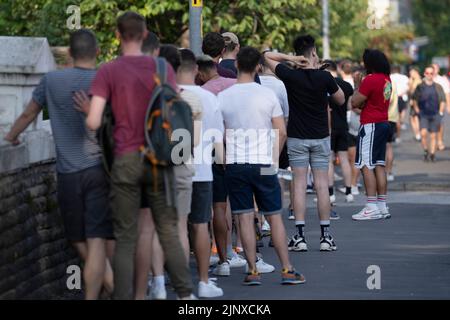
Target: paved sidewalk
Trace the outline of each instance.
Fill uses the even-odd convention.
[[[446,114],[444,120],[445,126],[444,137],[444,141],[447,145],[446,150],[437,152],[436,157],[437,161],[434,163],[423,161],[423,152],[420,142],[416,142],[413,138],[412,131],[409,124],[407,130],[401,131],[401,142],[394,145],[394,156],[395,154],[394,167],[395,181],[389,183],[389,190],[406,191],[450,191],[450,115]]]

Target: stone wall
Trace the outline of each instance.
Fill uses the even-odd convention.
[[[57,298],[67,292],[66,285],[67,274],[65,269],[72,264],[79,264],[76,253],[65,238],[61,217],[58,210],[56,194],[56,181],[54,160],[33,164],[26,168],[6,173],[0,173],[0,299],[40,299]]]

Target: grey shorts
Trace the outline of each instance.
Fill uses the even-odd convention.
[[[328,170],[330,153],[331,148],[330,145],[330,136],[322,139],[308,139],[288,138],[287,141],[289,161],[291,167],[308,167],[309,164],[312,169]]]
[[[213,191],[212,182],[194,182],[193,185],[192,199],[191,208],[189,216],[189,222],[194,224],[198,224],[207,223],[211,221],[212,217],[212,203]]]
[[[438,132],[441,124],[442,118],[442,117],[438,114],[430,116],[422,115],[419,116],[420,125],[420,129],[426,129],[428,132],[433,133]]]

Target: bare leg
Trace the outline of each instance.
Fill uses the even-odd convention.
[[[434,155],[436,151],[437,143],[437,135],[439,134],[432,132],[430,132],[430,150],[429,148],[430,154]]]
[[[420,135],[419,122],[418,116],[411,116],[410,120],[412,131],[413,129],[414,138]]]
[[[338,153],[339,157],[345,185],[346,187],[350,187],[351,185],[351,179],[352,177],[351,172],[351,168],[349,160],[348,152],[346,151],[339,151]]]
[[[227,259],[226,251],[227,241],[227,236],[228,229],[226,213],[227,207],[227,202],[217,202],[213,204],[214,217],[213,215],[213,223],[215,239],[216,244],[220,261],[221,262],[225,262]]]
[[[356,147],[350,147],[348,150],[348,154],[349,162],[351,169],[351,186],[357,186],[357,183],[360,171],[359,169],[355,167]]]
[[[256,242],[254,222],[254,212],[249,212],[251,213],[239,214],[238,217],[240,225],[241,240],[243,244],[243,247],[249,268],[249,271],[253,271],[257,270],[256,267]]]
[[[179,216],[178,225],[179,235],[182,246],[186,257],[186,262],[187,260],[189,264],[190,251],[190,248],[188,234],[187,227],[188,229],[187,222],[187,216]]]
[[[88,238],[87,241],[87,255],[83,275],[85,283],[85,300],[93,300],[97,299],[100,293],[102,286],[105,274],[106,260],[105,239],[101,238]]]
[[[304,167],[293,167],[294,177],[294,188],[295,192],[293,206],[294,211],[295,215],[295,219],[299,221],[305,221],[306,207],[306,194],[307,176],[308,168]],[[327,196],[328,194],[328,188],[327,190]]]
[[[193,229],[194,241],[194,251],[197,262],[198,272],[200,280],[206,283],[208,282],[208,275],[210,252],[210,248],[211,244],[208,229],[207,223],[203,223],[199,224],[192,224]]]
[[[387,186],[386,171],[384,166],[376,166],[374,172],[375,172],[376,182],[376,186],[377,194],[380,195],[386,195],[387,193]]]
[[[111,259],[105,259],[105,272],[103,280],[103,287],[110,295],[113,291],[114,286],[113,272],[112,267],[110,263]],[[82,261],[86,261],[88,254],[87,242],[74,242],[72,243],[79,255]],[[108,249],[113,249],[115,242],[114,240],[106,240],[105,250],[108,255]],[[110,253],[113,254],[113,252]]]
[[[363,175],[366,192],[367,197],[376,197],[377,195],[377,183],[374,171],[369,169],[365,166],[362,169],[362,173]]]
[[[392,171],[394,159],[394,155],[392,143],[387,143],[386,148],[386,170],[387,174],[392,174]]]
[[[423,149],[423,150],[427,151],[428,149],[427,135],[428,131],[426,129],[422,129],[421,132],[421,142]]]
[[[146,296],[148,276],[151,265],[151,259],[152,241],[155,229],[151,213],[149,208],[145,208],[139,210],[138,227],[138,239],[136,248],[135,285],[135,300],[144,300]]]
[[[328,171],[319,169],[312,169],[315,185],[317,196],[318,211],[320,220],[330,220],[330,214],[331,208],[329,195],[328,188]]]
[[[437,134],[437,145],[439,149],[441,149],[445,147],[444,142],[444,125],[443,121],[442,121],[439,127],[439,130]]]
[[[280,214],[265,216],[270,225],[272,234],[272,240],[274,244],[275,249],[278,256],[283,267],[281,268],[291,270],[292,266],[289,260],[288,250],[286,240],[286,231]]]

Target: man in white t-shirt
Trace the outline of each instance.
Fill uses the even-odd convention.
[[[212,218],[212,184],[213,178],[211,165],[212,163],[212,154],[213,146],[216,146],[216,155],[223,147],[223,135],[224,129],[222,116],[218,106],[217,99],[215,95],[199,86],[195,86],[195,78],[198,72],[195,55],[188,49],[180,50],[181,63],[177,70],[177,83],[183,92],[187,92],[195,94],[201,100],[203,108],[200,121],[195,121],[194,126],[194,135],[199,137],[199,142],[194,149],[194,160],[195,174],[193,178],[192,199],[189,217],[189,221],[192,225],[193,237],[193,246],[197,262],[199,278],[198,293],[199,297],[204,298],[218,297],[223,295],[223,291],[213,282],[209,280],[208,275],[211,243],[209,235],[208,224]]]
[[[401,129],[405,129],[405,120],[408,104],[409,78],[405,75],[401,73],[400,66],[396,65],[392,67],[392,72],[390,76],[392,82],[397,89],[398,103],[399,120],[397,123],[397,140],[400,136]]]
[[[275,94],[269,89],[255,83],[254,79],[261,55],[256,49],[249,47],[243,47],[237,55],[238,78],[236,84],[218,94],[220,108],[224,120],[226,131],[226,165],[225,176],[232,213],[239,218],[241,240],[246,254],[248,273],[243,283],[245,285],[261,285],[261,278],[256,265],[256,240],[253,220],[255,208],[254,203],[255,198],[260,213],[264,214],[271,227],[274,246],[281,261],[282,268],[282,284],[297,284],[305,282],[304,276],[296,272],[289,260],[287,245],[285,241],[286,233],[280,213],[282,208],[280,186],[272,166],[273,158],[277,159],[281,148],[286,138],[286,129],[282,109]],[[279,134],[279,144],[274,144],[275,133]],[[273,151],[274,146],[279,148]]]

